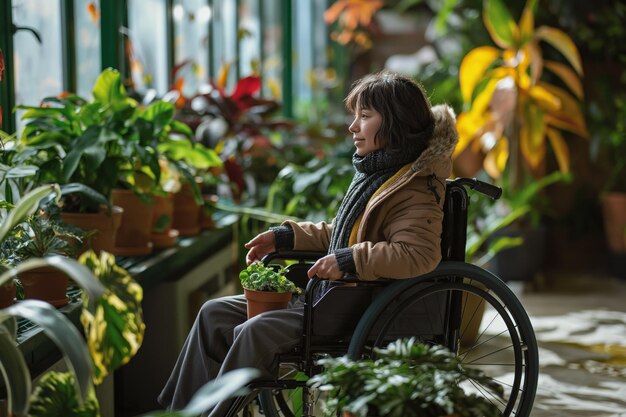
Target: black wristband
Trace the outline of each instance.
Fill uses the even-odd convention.
[[[282,226],[271,227],[270,230],[274,233],[275,239],[275,244],[276,250],[292,250],[294,246],[294,233],[292,228],[288,225],[280,225]]]

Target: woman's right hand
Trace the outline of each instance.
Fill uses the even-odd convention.
[[[274,233],[271,230],[261,233],[244,245],[245,248],[250,250],[246,256],[246,262],[248,265],[256,261],[260,260],[266,255],[275,251],[275,237]]]

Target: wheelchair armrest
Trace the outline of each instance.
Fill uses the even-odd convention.
[[[277,251],[268,254],[262,258],[262,262],[266,265],[271,261],[276,259],[283,260],[296,260],[301,262],[308,261],[314,261],[326,255],[326,252],[306,251]]]

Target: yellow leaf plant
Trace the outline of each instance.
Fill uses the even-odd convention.
[[[502,0],[485,0],[483,7],[483,22],[496,46],[480,46],[470,51],[463,59],[460,66],[460,86],[465,108],[458,118],[459,144],[456,149],[455,156],[468,147],[485,153],[483,168],[493,179],[500,179],[507,167],[509,184],[515,190],[522,186],[525,172],[539,178],[545,174],[545,163],[548,143],[552,149],[561,172],[568,173],[570,169],[569,148],[561,133],[564,129],[587,139],[588,133],[579,105],[583,98],[583,90],[581,80],[583,73],[579,52],[571,38],[561,30],[552,27],[542,26],[535,28],[534,19],[535,0],[528,0],[518,23],[513,20]],[[540,42],[545,42],[562,54],[569,65],[543,58]],[[562,81],[564,88],[548,83],[541,79],[545,69]]]

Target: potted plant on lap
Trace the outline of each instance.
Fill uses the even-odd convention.
[[[287,267],[281,267],[277,270],[265,266],[260,262],[254,262],[245,269],[240,272],[240,278],[247,301],[247,311],[249,319],[264,312],[274,310],[286,308],[293,295],[301,293],[301,289],[296,286],[293,282],[286,278]]]

